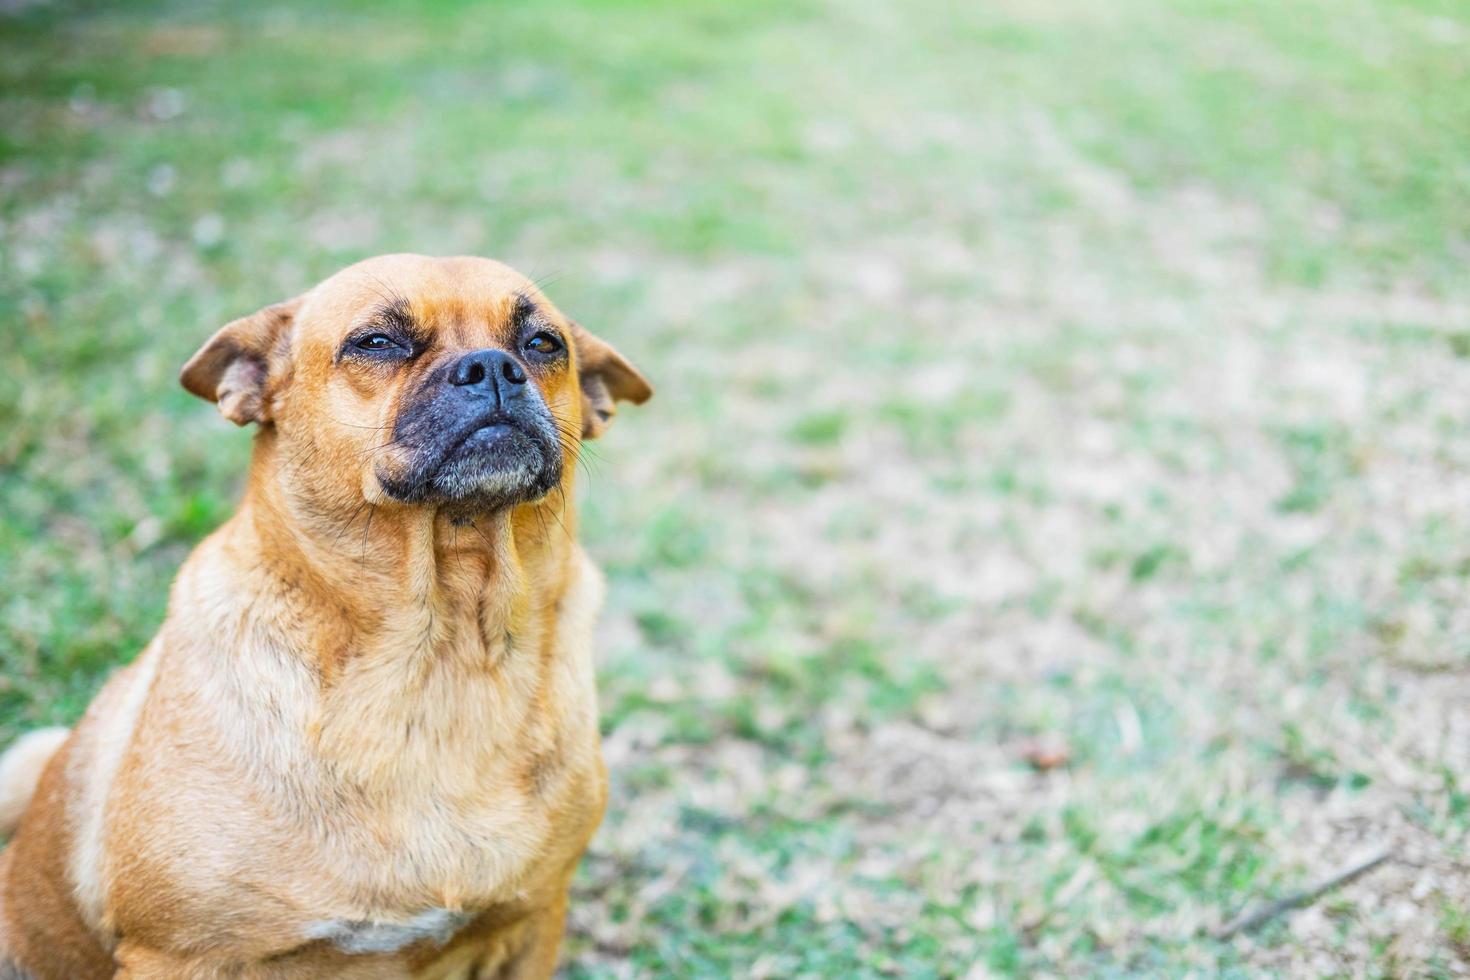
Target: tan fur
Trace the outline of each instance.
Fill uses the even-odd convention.
[[[611,348],[559,316],[528,280],[490,260],[387,256],[347,269],[304,296],[225,327],[185,368],[184,384],[238,422],[260,421],[247,489],[238,513],[197,548],[177,575],[164,624],[148,649],[109,682],[50,765],[0,864],[0,961],[39,978],[142,977],[353,977],[548,976],[554,968],[571,872],[601,817],[605,799],[590,642],[602,590],[600,575],[573,539],[576,434],[596,435],[611,417],[609,398],[646,399],[648,385]],[[333,361],[344,336],[385,291],[403,297],[445,352],[504,345],[508,297],[525,292],[575,341],[566,369],[534,378],[543,399],[560,420],[567,457],[560,488],[541,499],[456,524],[432,506],[400,504],[385,495],[368,461],[393,456],[387,433],[417,368],[372,372]],[[60,736],[36,734],[0,766],[0,803],[24,798]],[[352,944],[386,943],[443,924],[444,931],[391,950],[347,951]],[[584,385],[603,411],[593,423]]]

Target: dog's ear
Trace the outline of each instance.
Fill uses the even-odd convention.
[[[261,309],[254,314],[232,321],[217,331],[182,368],[180,378],[183,387],[196,396],[216,403],[223,416],[240,426],[250,422],[265,423],[271,421],[268,387],[272,365],[302,302],[302,296]]]
[[[639,371],[611,346],[572,321],[570,325],[574,339],[582,399],[582,439],[596,438],[604,432],[616,412],[616,402],[622,399],[641,405],[653,395],[652,387]]]

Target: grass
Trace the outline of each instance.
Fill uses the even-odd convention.
[[[660,388],[654,403],[621,414],[581,490],[586,542],[611,578],[599,649],[613,804],[578,880],[566,961],[568,975],[1466,975],[1470,908],[1470,603],[1470,344],[1470,13],[1452,0],[1254,2],[1054,0],[984,4],[558,0],[530,5],[332,3],[293,7],[228,4],[11,4],[0,20],[0,497],[0,735],[77,717],[107,672],[139,651],[160,621],[172,572],[194,542],[232,510],[249,442],[177,387],[175,370],[213,328],[366,255],[398,249],[494,254],[544,279],[557,303],[631,354]],[[1384,844],[1398,860],[1256,935],[1219,943],[1206,933],[1249,903],[1281,896]]]

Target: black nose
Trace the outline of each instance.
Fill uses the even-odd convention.
[[[448,380],[454,386],[469,389],[479,389],[488,394],[493,393],[502,402],[519,394],[528,379],[521,365],[508,353],[495,349],[483,349],[463,355],[452,367]]]

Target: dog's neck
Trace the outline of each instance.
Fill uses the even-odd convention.
[[[312,755],[327,761],[329,770],[373,797],[405,793],[405,787],[473,785],[484,762],[509,744],[552,739],[558,720],[535,708],[564,671],[559,615],[570,587],[580,580],[570,479],[541,502],[461,522],[423,508],[366,504],[325,506],[292,480],[284,480],[270,443],[257,446],[243,505],[214,542],[234,570],[227,579],[185,581],[186,590],[207,589],[213,601],[196,592],[190,600],[226,609],[248,608],[247,617],[220,620],[221,633],[243,631],[267,641],[214,638],[234,680],[219,675],[207,683],[236,687],[240,694],[225,696],[255,714],[261,676],[281,677],[279,722],[298,729]],[[296,662],[286,673],[234,660],[240,650],[264,651]]]
[[[545,611],[555,607],[566,588],[575,545],[575,515],[570,472],[559,489],[537,502],[467,518],[420,507],[332,495],[289,470],[289,457],[266,432],[257,440],[244,502],[224,532],[231,553],[247,560],[236,566],[257,581],[245,588],[272,597],[257,607],[272,618],[269,628],[293,633],[285,642],[329,686],[368,666],[421,671],[456,666],[475,670],[498,666],[511,646],[541,648],[549,623]]]

